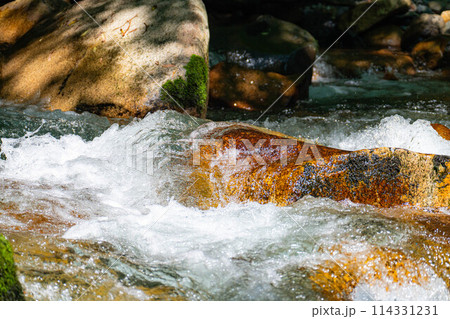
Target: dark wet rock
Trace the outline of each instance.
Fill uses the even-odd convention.
[[[48,1],[32,0],[16,0],[8,3],[0,2],[1,7],[0,8],[0,46],[8,46],[12,45],[34,27],[44,20],[48,18],[53,14],[67,7],[67,3],[62,0],[52,0]]]
[[[368,31],[364,35],[364,40],[367,46],[371,48],[386,48],[399,49],[401,46],[401,41],[403,33],[403,30],[399,27],[395,25],[384,25],[379,27],[374,28]]]
[[[278,73],[271,72],[267,72],[245,68],[238,65],[221,62],[212,68],[210,72],[210,107],[223,107],[241,109],[253,111],[261,110],[264,111],[274,103],[270,110],[272,112],[281,110],[289,107],[293,107],[298,100],[307,98],[310,83],[306,77],[301,79],[295,84],[294,83],[296,76],[292,77],[285,76]]]
[[[443,18],[439,15],[435,14],[422,14],[414,20],[408,27],[403,35],[402,40],[402,49],[407,51],[411,51],[417,43],[428,40],[432,38],[440,35],[445,25]]]
[[[265,16],[260,16],[252,22],[244,25],[220,26],[211,26],[211,50],[222,55],[226,62],[239,64],[243,67],[275,72],[287,75],[292,74],[299,74],[305,71],[311,64],[314,60],[318,49],[318,43],[310,33],[292,23],[285,21],[267,15]]]
[[[379,0],[374,5],[372,1],[366,0],[368,1],[362,1],[345,13],[339,20],[339,27],[341,31],[347,30],[356,20],[357,22],[352,26],[352,31],[356,33],[364,32],[376,24],[394,15],[403,13],[409,10],[411,4],[411,0]],[[373,5],[369,11],[362,17],[363,13],[372,5]]]
[[[337,26],[336,21],[348,8],[347,6],[333,4],[322,1],[315,1],[315,2],[298,5],[287,6],[280,3],[270,3],[265,5],[265,11],[276,17],[293,23],[307,30],[317,39],[321,46],[327,46],[334,42],[340,35],[340,31]]]
[[[20,283],[17,278],[16,269],[13,257],[13,252],[10,244],[4,236],[0,233],[0,301],[19,301],[24,300],[23,290]]]
[[[386,49],[376,50],[351,50],[340,49],[336,50],[332,50],[325,55],[324,59],[328,64],[332,66],[335,71],[335,75],[345,77],[359,77],[364,73],[370,70],[375,72],[392,73],[398,73],[402,74],[413,75],[416,73],[413,59],[407,53],[391,51]]]
[[[414,47],[411,54],[415,62],[420,68],[425,69],[435,69],[439,67],[444,56],[444,52],[447,45],[449,41],[449,39],[445,37],[439,37],[434,39],[417,43]]]
[[[5,53],[0,82],[0,96],[6,99],[28,103],[44,102],[52,109],[88,111],[103,115],[116,117],[143,116],[148,112],[163,108],[172,108],[175,103],[161,99],[161,87],[170,80],[185,79],[187,65],[193,55],[200,56],[207,63],[208,57],[209,31],[206,11],[202,0],[166,0],[162,1],[84,0],[80,4],[100,25],[95,22],[77,5],[72,6],[49,22],[32,29],[13,47]],[[204,115],[206,105],[185,106],[191,114]],[[204,91],[198,100],[205,101],[207,81],[204,82]]]

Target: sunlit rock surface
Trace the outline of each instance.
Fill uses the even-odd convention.
[[[4,54],[4,62],[0,79],[1,85],[0,96],[14,101],[29,102],[43,101],[52,109],[83,111],[114,117],[143,116],[148,112],[159,108],[168,107],[169,103],[160,100],[161,86],[168,80],[172,80],[185,76],[185,67],[194,54],[202,57],[207,64],[208,58],[209,28],[205,8],[201,0],[154,1],[95,1],[87,0],[71,6],[67,11],[62,11],[49,22],[32,29],[17,44]],[[199,110],[189,108],[189,112],[199,115]]]
[[[274,203],[280,205],[288,205],[307,195],[330,198],[338,201],[348,199],[357,203],[369,204],[379,207],[392,207],[404,205],[438,208],[450,206],[450,160],[449,156],[421,154],[402,149],[388,148],[380,148],[356,151],[346,151],[313,144],[304,140],[290,138],[281,134],[249,125],[237,124],[231,124],[222,126],[200,129],[199,135],[194,137],[213,141],[213,144],[200,146],[197,156],[197,173],[193,176],[200,179],[198,190],[199,206],[214,206],[231,202],[255,201],[261,203]]]
[[[62,0],[41,1],[39,0],[13,0],[0,7],[0,46],[10,46],[12,45],[34,27],[52,15],[65,8],[69,5]],[[0,5],[1,5],[5,2],[1,2]]]

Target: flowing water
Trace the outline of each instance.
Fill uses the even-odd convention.
[[[189,206],[186,200],[190,170],[181,159],[189,148],[188,137],[203,121],[194,121],[189,116],[170,111],[153,113],[141,120],[114,122],[94,115],[44,111],[37,106],[20,106],[3,103],[0,107],[0,133],[2,158],[0,162],[0,230],[12,243],[21,281],[28,299],[47,300],[381,300],[450,300],[450,211],[446,209],[426,212],[406,207],[383,209],[326,199],[307,197],[288,207],[250,203],[236,204],[204,210]],[[450,142],[441,138],[428,124],[435,121],[450,127],[450,87],[448,83],[423,77],[415,80],[385,81],[372,74],[358,80],[339,80],[322,77],[311,88],[311,101],[305,103],[298,111],[263,117],[256,124],[294,136],[306,137],[328,146],[351,150],[384,146],[399,147],[421,152],[450,155]],[[212,110],[209,117],[215,120],[239,120],[252,123],[258,115]],[[150,150],[152,163],[133,161],[133,148]]]

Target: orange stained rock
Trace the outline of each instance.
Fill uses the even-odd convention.
[[[355,151],[351,152],[308,143],[302,139],[297,139],[275,132],[245,124],[224,124],[209,129],[202,128],[201,138],[215,141],[216,145],[200,145],[199,160],[195,165],[194,178],[198,179],[197,187],[193,187],[191,197],[197,198],[196,205],[204,208],[234,202],[255,201],[261,203],[273,203],[284,206],[295,202],[304,196],[325,197],[338,201],[348,199],[357,203],[369,204],[379,207],[391,207],[405,205],[411,205],[419,207],[450,207],[450,158],[445,156],[417,153],[402,149],[382,148]],[[280,143],[295,144],[281,147]]]
[[[419,66],[424,67],[431,69],[434,69],[438,67],[442,58],[443,58],[445,49],[449,40],[445,37],[441,37],[434,39],[417,43],[412,50],[411,54],[414,59]]]
[[[441,16],[446,24],[448,22],[450,21],[450,10],[445,10],[447,11],[443,11],[441,14]]]
[[[437,131],[437,132],[441,137],[445,139],[450,141],[450,129],[445,126],[441,124],[434,123],[430,125]]]
[[[424,266],[426,266],[415,259],[398,250],[381,247],[373,247],[365,251],[352,252],[342,251],[342,247],[335,247],[335,252],[339,253],[335,260],[327,261],[317,266],[312,270],[306,270],[310,273],[309,278],[313,284],[313,289],[320,293],[325,300],[337,301],[338,300],[351,300],[351,295],[353,291],[358,284],[365,284],[369,286],[380,286],[388,291],[393,282],[399,286],[413,284],[423,285],[430,279]]]

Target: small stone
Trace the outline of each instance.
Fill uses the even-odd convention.
[[[443,7],[441,3],[437,1],[432,1],[428,3],[429,8],[434,12],[436,13],[440,13],[442,11]]]
[[[309,82],[301,78],[294,86],[295,77],[290,77],[272,72],[267,72],[245,68],[235,64],[221,62],[212,68],[210,72],[210,107],[223,107],[241,109],[252,111],[262,110],[263,111],[270,107],[272,103],[277,102],[271,107],[270,111],[276,111],[293,106],[300,99],[304,99],[308,97]],[[281,95],[281,99],[277,100]]]

